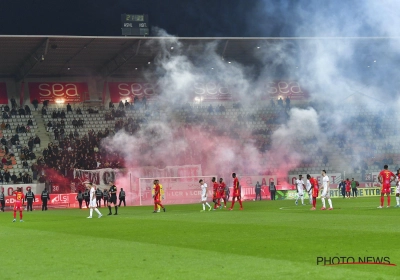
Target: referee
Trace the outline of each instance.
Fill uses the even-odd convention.
[[[111,204],[113,204],[115,208],[115,212],[114,215],[117,215],[118,208],[117,203],[117,188],[114,183],[115,182],[110,182],[111,188],[110,186],[109,193],[110,197],[109,198],[108,206],[109,210],[109,214],[107,215],[112,215],[111,206]]]

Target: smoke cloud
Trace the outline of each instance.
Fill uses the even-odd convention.
[[[299,1],[296,5],[291,1],[281,1],[280,5],[270,5],[269,1],[262,2],[254,13],[255,17],[269,18],[279,10],[281,15],[274,25],[281,31],[281,35],[310,36],[315,38],[266,41],[254,50],[254,56],[260,64],[256,67],[222,59],[220,49],[223,42],[215,40],[200,44],[185,45],[178,39],[159,29],[157,34],[169,39],[148,41],[148,45],[159,51],[152,70],[144,74],[148,81],[156,81],[161,94],[157,104],[151,104],[146,121],[140,123],[140,129],[131,136],[122,131],[103,142],[103,146],[110,150],[124,153],[127,167],[152,166],[162,168],[168,165],[202,164],[203,175],[217,174],[228,178],[231,171],[240,174],[255,175],[273,171],[281,177],[287,177],[288,173],[305,163],[313,164],[315,159],[329,162],[332,171],[340,172],[344,170],[351,172],[366,162],[370,165],[383,159],[384,155],[376,155],[375,150],[387,144],[398,145],[397,139],[382,138],[382,128],[394,122],[388,116],[399,102],[397,93],[399,73],[393,59],[398,57],[398,38],[386,39],[365,39],[356,37],[372,36],[379,37],[399,37],[398,29],[400,6],[396,1],[372,1],[325,1]],[[268,113],[269,100],[260,100],[265,93],[265,84],[277,78],[298,81],[311,94],[307,104],[295,104],[291,109]],[[225,114],[207,113],[208,104],[199,103],[192,108],[186,104],[193,101],[193,85],[211,82],[229,87],[242,107],[229,110]],[[251,28],[262,28],[267,23],[261,22],[247,24]],[[289,7],[292,13],[284,14],[284,9]],[[232,108],[232,104],[225,104],[226,109]],[[213,110],[220,104],[213,103]],[[262,118],[269,114],[268,120]]]

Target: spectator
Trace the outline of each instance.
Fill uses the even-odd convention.
[[[12,107],[13,108],[17,108],[17,104],[15,99],[13,98],[10,99]]]
[[[124,109],[124,102],[123,104],[122,100],[119,102],[118,109]]]
[[[72,114],[72,107],[68,102],[67,107],[67,113],[71,112]]]
[[[2,130],[5,130],[6,128],[6,123],[3,121],[5,120],[3,120],[0,126],[1,131]]]
[[[25,116],[26,114],[25,110],[23,109],[25,108],[20,107],[18,111],[18,114],[21,116]]]
[[[36,98],[32,101],[32,105],[34,106],[35,111],[37,111],[39,102],[38,101]]]
[[[50,120],[47,124],[46,132],[47,130],[47,132],[51,132],[53,127],[52,123]]]
[[[4,176],[4,181],[7,185],[10,181],[11,176],[8,170],[7,168],[4,172],[3,178]]]
[[[26,115],[31,115],[31,110],[29,106],[27,105],[25,105],[25,111]]]
[[[4,155],[1,161],[3,166],[7,165],[7,160],[5,156],[6,155]]]
[[[65,112],[63,109],[60,113],[60,118],[63,119],[66,117]]]
[[[82,112],[80,108],[77,108],[76,113],[80,115],[82,115]]]
[[[14,171],[10,178],[13,183],[13,184],[17,184],[18,182],[18,178],[15,173]]]
[[[11,127],[8,121],[6,123],[6,127],[7,131],[9,128],[11,131]]]
[[[29,126],[33,126],[33,122],[31,118],[29,118],[27,124]]]
[[[114,104],[110,101],[109,104],[109,109],[110,109],[114,108]]]
[[[291,101],[288,95],[285,100],[286,105],[286,109],[290,109],[290,105]]]
[[[4,111],[2,115],[3,119],[9,119],[10,117],[8,113],[9,112]]]
[[[30,151],[33,151],[34,143],[34,139],[35,138],[31,137],[30,138],[28,141],[28,146]]]
[[[41,111],[42,115],[47,115],[47,111],[45,107],[44,108],[43,106]]]
[[[6,112],[10,112],[10,108],[7,103],[4,107],[4,111]]]
[[[278,102],[277,102],[279,106],[283,107],[283,100],[281,96],[278,100]]]
[[[1,144],[5,146],[7,145],[7,141],[4,135],[3,135],[0,141]]]
[[[274,108],[275,107],[275,103],[273,99],[271,99],[270,102],[270,106]]]

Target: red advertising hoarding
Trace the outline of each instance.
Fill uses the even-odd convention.
[[[284,81],[280,80],[278,81],[272,81],[267,83],[266,86],[266,93],[265,99],[273,99],[277,100],[281,97],[284,101],[288,96],[291,100],[304,100],[309,98],[309,94],[308,93],[298,82],[294,81]]]
[[[48,99],[50,104],[61,103],[72,103],[79,103],[85,101],[84,97],[88,95],[88,87],[87,83],[83,82],[29,82],[28,85],[30,96],[31,103],[36,98],[40,103]]]
[[[123,101],[127,100],[132,103],[135,97],[141,99],[145,97],[147,99],[151,99],[156,97],[156,92],[155,85],[151,83],[129,82],[110,82],[108,83],[111,102],[118,103],[122,100]]]

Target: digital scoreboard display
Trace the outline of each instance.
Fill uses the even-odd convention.
[[[149,28],[148,15],[144,14],[122,14],[121,17],[121,25],[122,35],[125,36],[148,36],[149,34]]]

